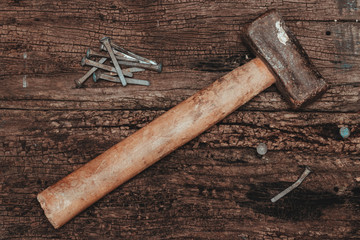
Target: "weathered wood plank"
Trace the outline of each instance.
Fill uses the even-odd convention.
[[[2,69],[1,78],[3,88],[0,89],[1,107],[8,108],[22,108],[26,105],[30,108],[36,108],[38,104],[45,108],[57,107],[64,108],[79,108],[80,103],[85,110],[87,105],[89,109],[98,108],[170,108],[232,69],[246,62],[245,56],[249,54],[240,41],[238,43],[229,41],[224,44],[223,39],[230,38],[219,36],[215,38],[211,32],[207,32],[202,38],[186,32],[186,37],[176,42],[180,45],[176,49],[168,39],[170,32],[160,32],[159,39],[163,48],[150,50],[155,59],[163,60],[165,66],[163,74],[147,73],[139,76],[151,80],[152,86],[147,88],[134,86],[125,88],[113,87],[117,85],[107,83],[99,84],[88,82],[86,90],[75,89],[73,80],[81,76],[85,69],[79,66],[78,62],[87,47],[81,45],[75,47],[79,50],[62,52],[52,49],[39,49],[35,43],[32,51],[5,48],[13,43],[5,43],[4,55],[0,60],[7,67]],[[324,97],[309,109],[313,111],[346,111],[354,112],[359,111],[360,58],[358,56],[360,51],[359,38],[360,34],[359,25],[355,23],[315,22],[296,21],[289,24],[320,71],[333,87]],[[243,109],[264,109],[283,110],[289,108],[283,102],[274,88],[261,95]],[[57,46],[63,49],[73,46],[74,42],[70,38],[65,42],[56,42]],[[97,33],[96,37],[87,38],[88,46],[98,46],[97,40],[101,34]],[[210,47],[204,41],[204,37],[210,41],[220,41],[222,46]],[[238,39],[239,29],[224,32]],[[61,28],[61,35],[69,35],[66,28]],[[27,89],[23,89],[23,80],[26,75]],[[27,31],[19,31],[19,34],[27,34]],[[29,101],[24,102],[24,93]],[[6,33],[10,36],[18,32]],[[28,36],[24,36],[23,41],[27,41]],[[22,56],[26,51],[27,59]],[[45,34],[40,31],[37,35]],[[107,105],[108,100],[113,103]],[[180,34],[184,30],[178,30]]]
[[[208,148],[226,148],[241,147],[253,148],[260,140],[267,142],[270,150],[283,151],[300,151],[304,152],[313,151],[324,154],[329,153],[343,153],[356,154],[360,153],[359,126],[360,122],[359,113],[314,113],[276,112],[236,111],[221,122],[207,131],[198,138],[197,145],[201,144]],[[39,137],[50,140],[54,144],[54,139],[61,142],[64,151],[69,153],[69,158],[76,151],[86,152],[87,147],[98,148],[100,143],[105,144],[100,151],[105,150],[145,125],[162,114],[165,110],[155,111],[128,111],[43,111],[10,110],[2,110],[2,125],[7,127],[0,130],[5,142],[12,141],[13,137],[21,135]],[[340,126],[348,126],[352,133],[351,140],[343,140],[339,133]],[[8,146],[5,150],[5,156],[16,155],[13,149]],[[81,141],[85,141],[86,147],[79,149]],[[18,142],[17,150],[24,150],[25,146],[21,146]],[[70,148],[70,143],[66,146],[64,140],[74,144]],[[48,149],[41,140],[38,144]],[[35,146],[28,146],[31,150],[36,150]],[[100,135],[103,139],[99,142]]]
[[[0,91],[1,95],[0,108],[5,109],[57,109],[61,110],[72,109],[92,110],[99,109],[147,109],[151,108],[162,109],[168,109],[174,106],[189,97],[202,88],[207,86],[215,80],[223,75],[223,73],[213,73],[194,71],[176,71],[172,72],[165,72],[159,75],[146,75],[150,77],[141,77],[144,79],[150,79],[152,85],[148,87],[136,86],[128,86],[124,88],[117,84],[105,82],[94,83],[88,81],[86,89],[76,89],[72,79],[81,76],[70,74],[60,74],[53,76],[48,75],[43,77],[26,77],[27,87],[24,89],[22,85],[23,77],[17,77],[17,79],[10,79],[3,80],[3,87]],[[303,111],[352,112],[356,112],[360,111],[360,83],[333,85],[321,98],[311,105],[305,108]],[[275,85],[257,96],[248,103],[240,108],[242,110],[259,110],[270,111],[289,110],[289,106],[284,102]],[[356,82],[359,79],[354,78]]]
[[[72,28],[64,24],[62,27],[53,26],[60,36],[67,36],[63,41],[55,38],[44,28],[34,25],[18,26],[0,25],[0,35],[1,63],[8,67],[2,68],[0,74],[1,78],[17,75],[32,75],[85,72],[84,68],[79,65],[80,61],[88,47],[99,48],[99,38],[107,33],[95,30],[93,36],[89,36],[84,32],[91,31],[91,26],[85,26],[77,31],[83,32],[81,37],[75,36],[71,38]],[[214,35],[212,31],[208,31],[208,26],[202,26],[204,33],[200,35],[181,29],[176,29],[177,39],[171,40],[172,30],[165,26],[163,30],[153,29],[152,34],[158,34],[148,43],[149,49],[140,49],[144,44],[144,39],[135,39],[138,34],[142,35],[146,29],[141,21],[138,25],[144,29],[135,29],[125,33],[131,37],[131,41],[123,41],[120,36],[110,36],[124,46],[163,62],[166,69],[180,68],[184,71],[191,69],[196,70],[222,72],[227,72],[245,62],[245,56],[250,54],[240,40],[241,28],[245,23],[229,23],[227,27],[217,25],[213,26],[219,34]],[[296,21],[287,23],[298,38],[316,65],[330,82],[356,82],[353,78],[359,74],[359,60],[357,56],[360,51],[359,37],[360,33],[360,23],[340,22],[320,22]],[[27,53],[27,60],[23,58],[23,53]],[[31,32],[33,28],[38,30],[35,32]]]
[[[358,234],[358,191],[360,135],[358,114],[330,113],[255,112],[236,112],[216,126],[109,195],[58,231],[53,230],[45,218],[35,198],[37,193],[58,180],[159,115],[165,111],[48,111],[2,110],[1,144],[2,153],[1,168],[1,205],[3,209],[3,236],[11,238],[20,237],[64,237],[70,231],[78,238],[101,235],[110,238],[116,237],[131,238],[135,236],[148,237],[175,238],[194,237],[211,238],[247,236],[255,238],[273,236],[306,237],[347,238]],[[268,202],[270,198],[296,180],[303,165],[311,166],[314,172],[299,189],[275,205]],[[260,140],[269,145],[269,152],[263,159],[257,156],[254,149]],[[342,141],[338,134],[338,126],[348,125],[352,131],[351,138]],[[84,231],[84,225],[93,230]]]
[[[207,238],[212,239],[346,239],[359,237],[359,222],[360,104],[360,42],[359,3],[351,0],[315,1],[118,1],[59,1],[55,2],[15,0],[0,2],[0,160],[0,237],[6,239],[24,238],[127,239]],[[251,55],[242,43],[240,36],[242,26],[271,7],[278,9],[311,58],[332,87],[319,101],[299,112],[290,111],[273,86],[221,122],[99,201],[58,231],[51,228],[35,198],[36,194],[143,126],[167,110],[232,69],[246,62]],[[98,48],[98,39],[105,35],[111,37],[125,47],[164,63],[165,67],[163,74],[143,73],[138,78],[150,79],[151,87],[129,86],[125,88],[111,83],[87,81],[85,89],[76,89],[73,81],[86,70],[78,64],[87,47]],[[315,170],[299,188],[275,204],[270,203],[270,199],[297,179],[306,164]],[[268,144],[269,152],[262,158],[256,154],[255,147],[260,141]],[[343,140],[338,133],[340,126],[348,126],[352,132],[350,138]]]

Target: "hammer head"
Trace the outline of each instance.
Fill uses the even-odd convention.
[[[275,10],[271,10],[262,15],[246,27],[244,39],[257,56],[261,58],[276,78],[276,85],[285,98],[293,108],[298,108],[309,102],[319,96],[329,88],[321,75],[315,68],[310,61],[308,56],[295,37],[286,26],[282,18]]]

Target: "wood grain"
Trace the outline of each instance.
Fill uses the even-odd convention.
[[[6,0],[0,3],[0,156],[0,236],[5,239],[23,238],[44,239],[54,238],[65,239],[154,239],[183,238],[207,239],[347,239],[359,237],[359,211],[360,87],[360,78],[359,11],[359,1],[336,0],[330,1],[171,1],[54,1]],[[320,72],[331,85],[330,90],[314,104],[300,111],[291,111],[274,87],[269,88],[223,121],[111,193],[59,230],[52,230],[36,200],[36,194],[103,152],[197,91],[253,57],[241,42],[240,33],[243,25],[270,8],[277,8]],[[110,36],[120,45],[164,64],[164,73],[158,74],[149,72],[136,76],[151,81],[151,87],[128,86],[124,88],[112,83],[87,81],[85,89],[76,89],[73,81],[88,70],[80,66],[80,61],[88,47],[97,49],[101,36]],[[314,170],[299,188],[276,204],[271,204],[270,199],[298,178],[306,164]],[[255,148],[260,141],[266,143],[270,151],[262,158],[256,155]],[[338,134],[340,126],[349,126],[352,136],[344,140]],[[26,88],[22,87],[26,75]]]

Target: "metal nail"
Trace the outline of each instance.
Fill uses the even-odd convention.
[[[114,43],[111,42],[111,46],[116,50],[120,52],[124,53],[129,56],[133,57],[137,59],[147,63],[150,64],[154,65],[158,65],[159,64],[152,60],[150,60],[148,59],[140,56],[125,49],[119,46]]]
[[[99,52],[97,52],[89,48],[86,53],[86,57],[88,58],[93,57],[105,57],[109,58],[110,56],[108,54],[104,54]],[[137,62],[137,59],[124,57],[122,56],[117,55],[114,50],[114,52],[116,59],[123,61],[128,61]],[[103,45],[105,49],[105,47],[103,44],[102,47]]]
[[[125,58],[129,58],[131,59],[124,61],[120,61],[125,64],[122,64],[119,62],[120,65],[130,66],[131,65],[124,63],[130,61],[134,62],[133,66],[142,68],[158,72],[162,72],[162,65],[161,63],[159,64],[153,61],[146,59],[147,60],[147,61],[142,61],[141,59],[133,58],[119,51],[116,51],[116,49],[113,49],[114,54],[119,56],[120,57]],[[132,53],[118,46],[120,48],[127,52],[139,57],[140,58],[145,59],[145,58],[142,57]],[[103,50],[107,48],[103,45],[101,45],[101,49]],[[152,61],[151,65],[148,61]]]
[[[145,71],[145,69],[133,67],[132,68],[128,68],[122,69],[122,73],[123,72],[125,76],[129,77],[133,77],[133,73]],[[108,72],[105,74],[113,76],[117,76],[116,72]]]
[[[129,77],[133,77],[133,73],[128,70],[129,68],[125,69],[122,69],[122,71],[124,75],[124,76]],[[112,76],[117,76],[117,73],[115,72],[111,72],[107,71],[106,74]]]
[[[113,76],[117,76],[117,73],[115,72],[107,72],[108,75]],[[124,70],[123,71],[124,73]]]
[[[110,44],[110,39],[107,37],[105,37],[100,40],[105,46],[110,56],[115,68],[118,75],[120,79],[123,86],[126,86],[127,84],[127,83],[124,76],[122,72],[119,64],[117,59],[116,58],[114,53]]]
[[[298,180],[289,187],[271,199],[271,203],[272,201],[273,203],[277,201],[281,198],[283,197],[290,192],[300,185],[307,176],[312,172],[310,168],[308,167],[307,166],[305,170],[302,174]]]
[[[145,71],[145,69],[133,67],[129,68],[122,69],[122,70],[125,76],[129,77],[133,77],[133,73]],[[109,72],[105,74],[111,75],[115,75],[117,74],[113,72]]]
[[[145,69],[136,67],[134,67],[125,69],[126,70],[133,73],[145,71]]]
[[[80,88],[85,81],[95,72],[98,68],[94,66],[95,67],[93,67],[84,75],[79,79],[75,80],[76,86]],[[108,59],[106,58],[101,58],[98,63],[101,64],[102,64]]]
[[[133,67],[145,69],[151,70],[160,73],[162,72],[162,64],[154,65],[141,63],[135,62],[122,61],[118,61],[118,64],[128,67]]]
[[[160,73],[162,70],[162,65],[160,64],[156,66],[155,65],[145,64],[134,62],[122,61],[118,61],[118,64],[128,67],[133,67],[146,69],[158,72]],[[84,59],[83,60],[84,64],[86,65],[95,66],[92,64],[97,64],[96,62],[86,58]],[[110,67],[112,66],[105,65],[103,66],[107,67],[106,69],[101,67],[103,65],[98,65],[97,67],[105,70],[113,72],[113,70],[108,70],[110,69],[114,69],[115,71],[115,68]]]
[[[127,60],[125,61],[131,61],[138,62],[139,60],[133,57],[127,55],[123,53],[118,51],[115,49],[113,49],[113,51],[115,55],[123,58]],[[105,48],[104,44],[101,44],[100,46],[100,50],[105,51],[106,51],[106,46]]]
[[[117,83],[121,82],[119,78],[117,77],[108,75],[101,72],[96,72],[98,73],[93,73],[93,78],[94,82],[96,82],[100,79],[101,79],[113,82],[117,82]],[[135,79],[131,78],[125,78],[128,84],[134,84],[138,85],[149,86],[150,84],[150,82],[146,80]]]
[[[81,65],[84,66],[86,65],[91,66],[105,70],[111,72],[113,72],[117,73],[116,69],[113,67],[108,65],[102,64],[98,62],[91,60],[85,57],[84,57],[81,62]],[[128,71],[125,70],[125,69],[122,71],[123,75],[124,75],[128,77],[133,77],[133,76],[132,72]]]

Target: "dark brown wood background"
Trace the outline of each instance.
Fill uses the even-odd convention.
[[[360,238],[360,99],[360,5],[358,0],[277,1],[149,1],[87,1],[61,0],[57,1],[3,0],[0,4],[0,133],[0,238],[7,239],[35,238],[40,239],[185,239],[341,239]],[[36,199],[37,194],[205,86],[253,57],[241,42],[241,28],[260,14],[273,7],[279,10],[319,70],[331,85],[330,90],[315,103],[300,111],[291,111],[275,87],[271,87],[199,137],[179,149],[105,197],[58,230],[52,229]],[[151,87],[131,86],[123,87],[119,84],[87,81],[84,88],[78,90],[73,82],[88,70],[80,66],[80,61],[88,47],[97,49],[102,36],[108,36],[127,49],[164,63],[164,72],[160,74],[148,72],[136,76],[151,81]],[[274,205],[269,199],[294,182],[304,170],[304,166],[310,166],[314,171],[301,186]],[[270,151],[263,158],[257,156],[255,148],[260,141],[266,143]],[[352,135],[345,140],[340,137],[338,129],[348,125]]]

